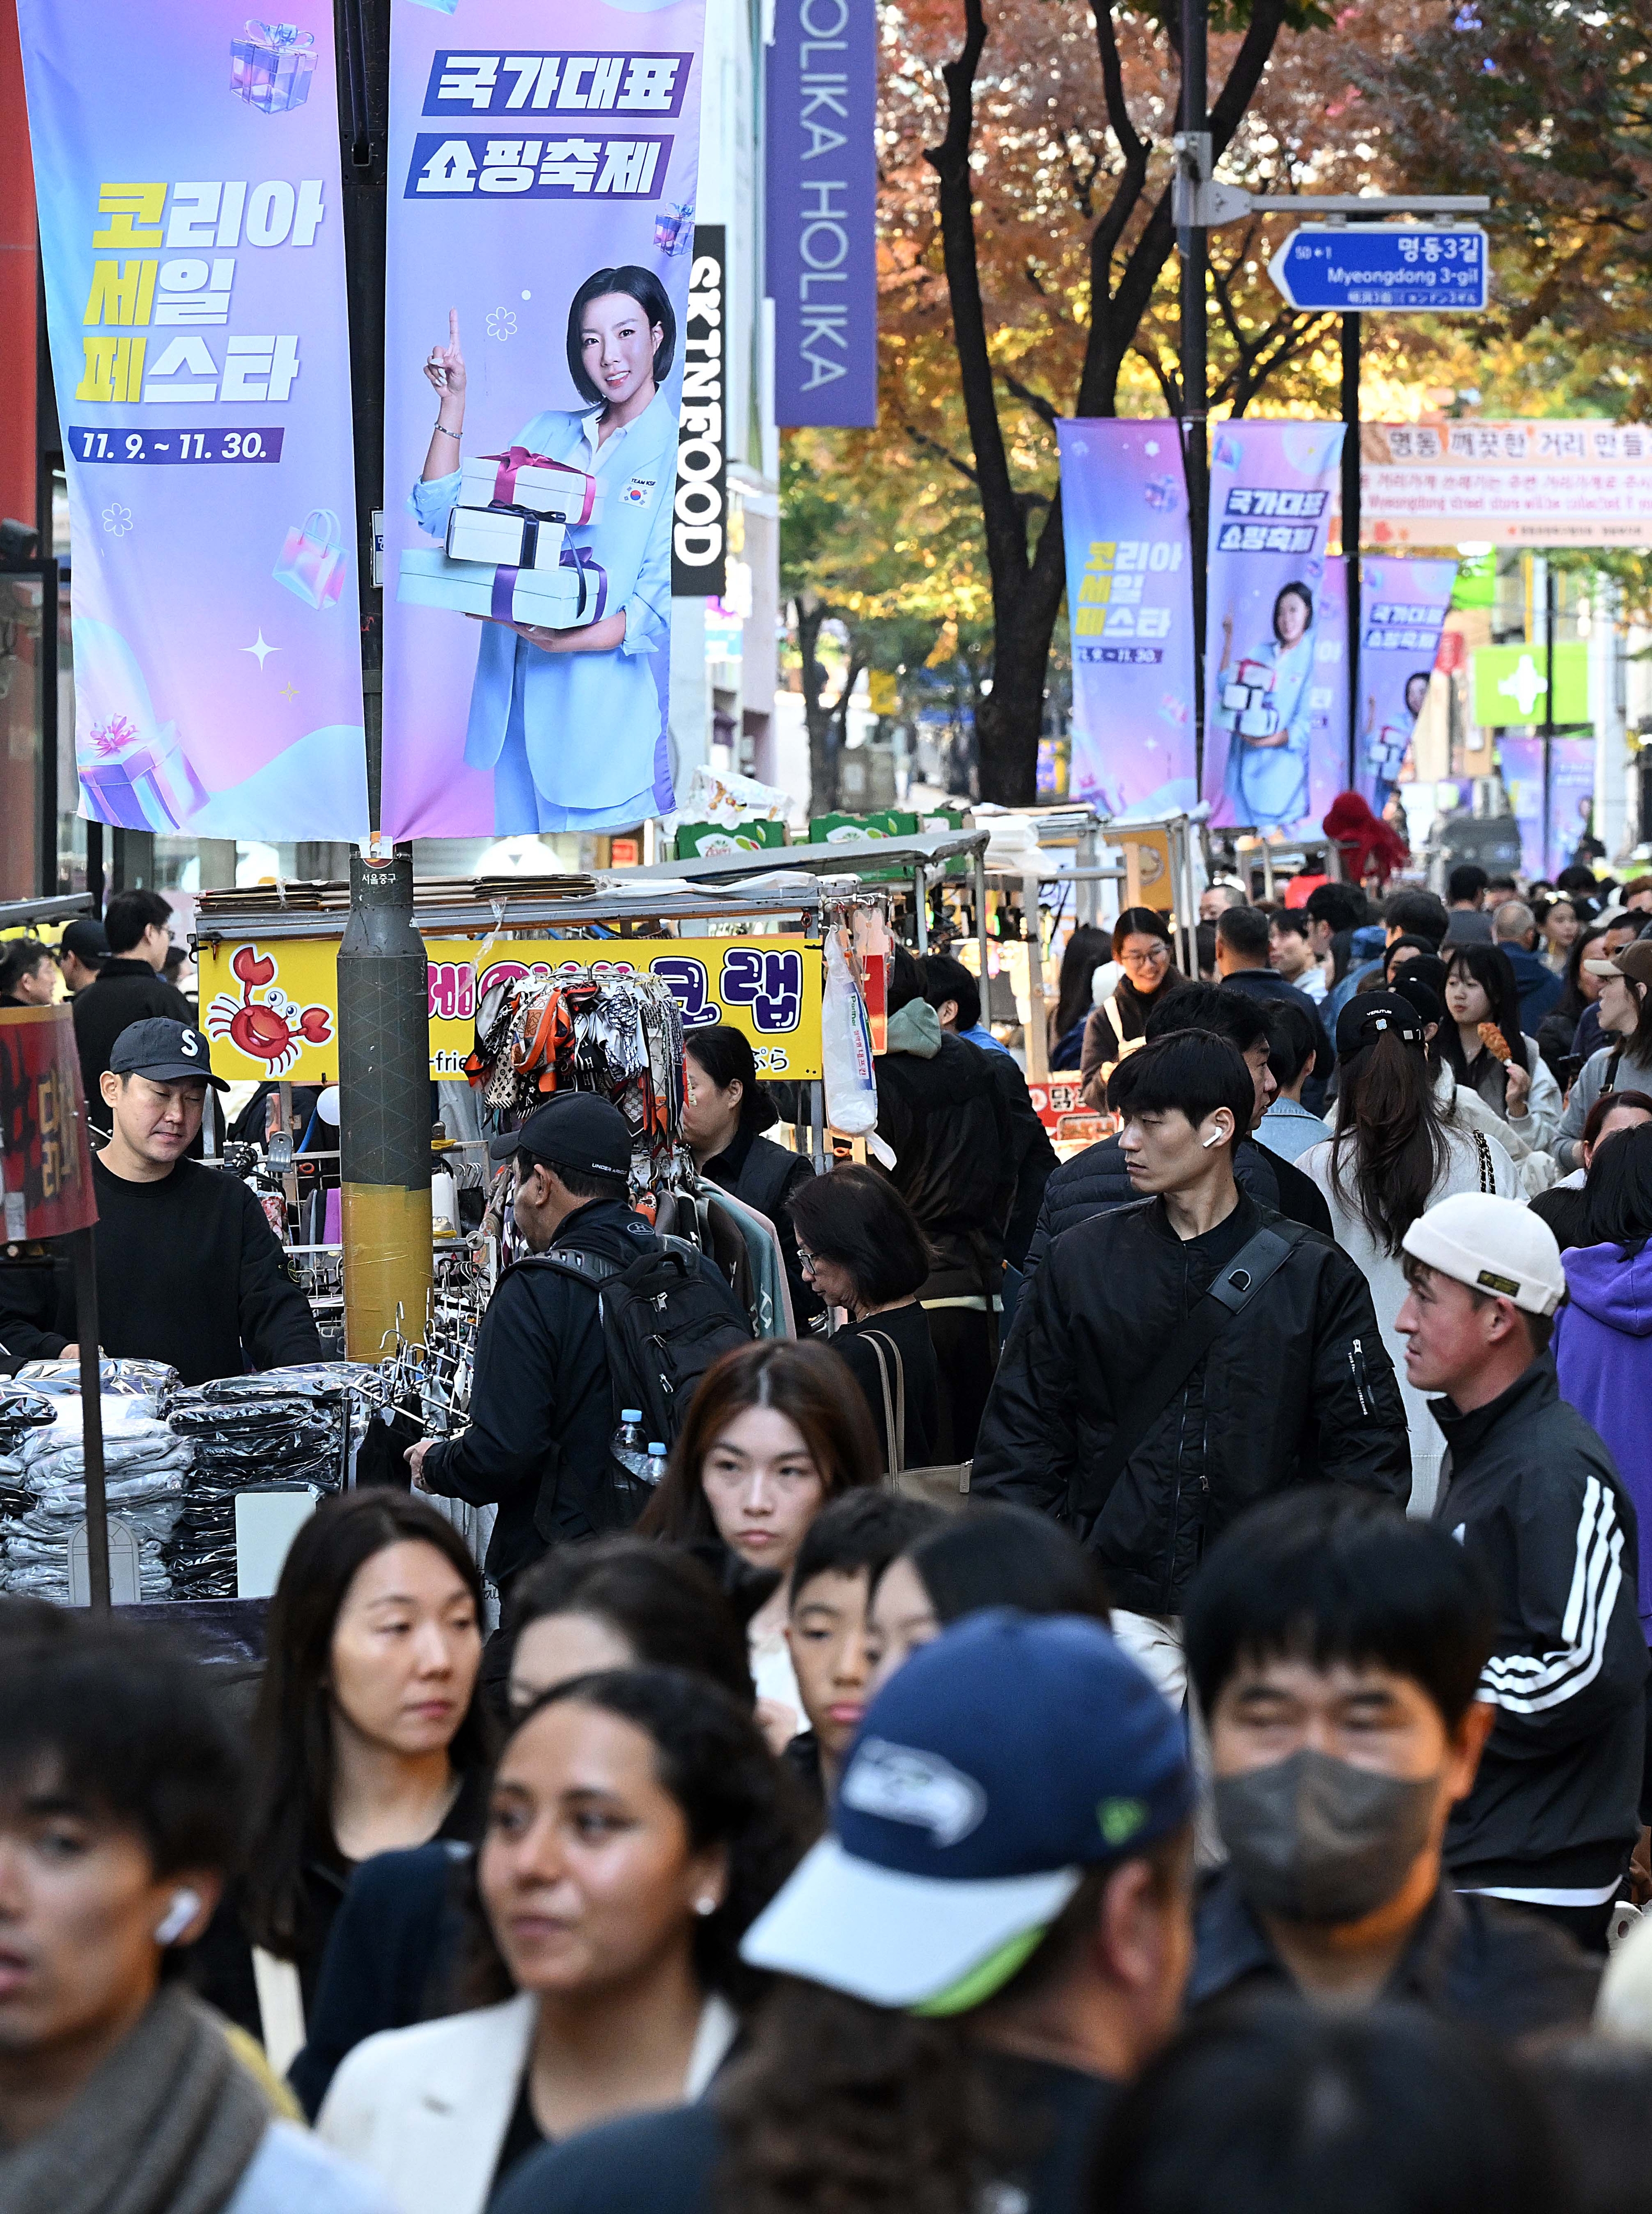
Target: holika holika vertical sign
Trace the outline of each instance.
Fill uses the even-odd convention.
[[[74,544],[75,737],[83,814],[129,829],[278,840],[352,838],[367,829],[350,376],[331,9],[312,10],[309,27],[248,22],[204,0],[139,10],[107,0],[21,0],[19,10],[52,360]]]
[[[877,86],[877,0],[776,0],[767,83],[767,289],[774,302],[775,419],[783,426],[872,427],[877,422],[876,161],[874,137]]]

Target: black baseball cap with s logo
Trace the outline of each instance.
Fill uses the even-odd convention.
[[[229,1089],[227,1082],[212,1073],[208,1039],[200,1031],[173,1019],[156,1017],[133,1023],[118,1036],[110,1053],[110,1071],[120,1075],[137,1074],[163,1084],[198,1077],[221,1092]]]

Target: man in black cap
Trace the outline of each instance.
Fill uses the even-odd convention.
[[[600,1502],[615,1422],[608,1360],[595,1285],[528,1260],[501,1275],[480,1328],[468,1427],[456,1440],[423,1441],[407,1453],[419,1489],[500,1508],[486,1562],[489,1575],[501,1583],[556,1544],[594,1536],[604,1525]],[[533,1257],[555,1251],[588,1255],[621,1269],[661,1247],[654,1232],[627,1204],[632,1140],[625,1118],[609,1101],[568,1092],[552,1098],[489,1148],[494,1160],[516,1160],[514,1219]],[[731,1318],[745,1326],[732,1295],[724,1286]],[[723,1281],[709,1266],[703,1274],[716,1285]]]
[[[174,1366],[186,1384],[322,1357],[316,1325],[256,1198],[241,1179],[184,1158],[199,1131],[208,1086],[226,1087],[211,1072],[208,1041],[199,1031],[162,1017],[134,1023],[116,1039],[100,1084],[112,1135],[91,1163],[99,1217],[96,1242],[100,1342],[110,1356],[156,1359]],[[0,1366],[74,1355],[77,1333],[72,1275],[66,1255],[58,1251],[36,1268],[51,1272],[49,1287],[22,1262],[0,1273]]]
[[[82,918],[67,924],[61,934],[55,951],[67,991],[70,998],[92,985],[110,957],[108,941],[102,923],[95,919]]]

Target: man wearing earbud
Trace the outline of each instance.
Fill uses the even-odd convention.
[[[315,1319],[254,1193],[237,1177],[186,1158],[200,1128],[208,1087],[227,1088],[212,1073],[207,1037],[191,1025],[158,1017],[132,1024],[115,1039],[100,1086],[112,1133],[91,1165],[99,1219],[95,1241],[99,1336],[105,1355],[162,1361],[175,1367],[187,1385],[322,1357]],[[72,1271],[65,1241],[56,1240],[47,1259],[0,1269],[0,1371],[27,1361],[73,1356],[79,1336]]]
[[[1235,1183],[1232,1155],[1255,1110],[1254,1078],[1235,1045],[1213,1032],[1190,1030],[1164,1037],[1119,1063],[1109,1081],[1109,1104],[1123,1116],[1122,1153],[1138,1203],[1093,1216],[1055,1238],[1019,1310],[987,1406],[973,1470],[972,1491],[1031,1504],[1066,1522],[1099,1559],[1114,1602],[1114,1631],[1178,1705],[1186,1693],[1179,1630],[1184,1593],[1208,1545],[1250,1504],[1294,1485],[1326,1481],[1361,1486],[1405,1504],[1411,1474],[1404,1410],[1362,1273],[1331,1240],[1259,1205]]]

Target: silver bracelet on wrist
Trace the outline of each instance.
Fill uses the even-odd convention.
[[[456,441],[461,438],[461,433],[451,430],[441,423],[438,418],[434,425],[435,430],[453,438]]]

